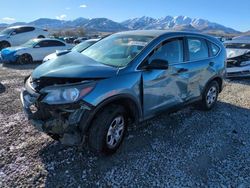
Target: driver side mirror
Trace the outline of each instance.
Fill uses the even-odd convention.
[[[40,45],[35,45],[34,48],[40,48]]]
[[[169,64],[167,60],[157,59],[153,59],[155,60],[152,60],[150,64],[145,64],[147,65],[143,66],[144,69],[149,70],[157,69],[158,70],[164,70],[168,69],[168,66]]]
[[[11,34],[12,35],[16,35],[17,34],[14,30]]]

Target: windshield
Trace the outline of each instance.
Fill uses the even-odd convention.
[[[86,49],[90,46],[97,42],[98,41],[86,41],[84,42],[83,42],[77,45],[73,48],[72,47],[72,51],[76,51],[80,53],[81,52]]]
[[[21,45],[21,46],[26,47],[32,47],[36,45],[38,41],[38,39],[34,39],[30,40],[27,42]]]
[[[82,52],[82,54],[100,63],[116,67],[123,67],[133,60],[134,57],[139,54],[142,50],[153,38],[152,36],[127,35],[119,34],[115,34],[117,35],[111,35],[111,36],[104,39],[91,46]]]
[[[0,35],[7,35],[11,34],[14,30],[15,29],[9,28],[5,29],[0,32]]]

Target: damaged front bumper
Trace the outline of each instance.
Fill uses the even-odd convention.
[[[235,67],[228,67],[226,71],[227,71],[227,78],[240,77],[250,77],[250,64],[249,66]]]
[[[78,145],[82,142],[82,138],[83,134],[79,126],[82,117],[84,113],[88,113],[92,108],[90,105],[86,104],[82,101],[73,104],[59,105],[49,105],[41,102],[41,95],[33,91],[23,90],[20,96],[24,112],[29,120],[34,126],[38,130],[46,133],[54,138],[60,139],[63,144],[70,145]]]

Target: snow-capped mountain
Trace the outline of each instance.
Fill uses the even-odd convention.
[[[93,18],[95,19],[90,19],[85,25],[84,23],[84,27],[88,29],[88,30],[105,31],[109,32],[118,31],[123,31],[129,29],[125,27],[121,24],[113,21],[106,18]]]
[[[219,31],[230,34],[233,33],[239,33],[239,32],[231,28],[226,27],[222,25],[215,23],[209,21],[204,19],[191,18],[186,16],[178,16],[174,17],[170,16],[165,16],[167,17],[163,18],[156,19],[148,17],[144,17],[126,20],[127,21],[122,22],[122,25],[131,29],[164,29],[185,30],[190,30],[195,31],[193,30],[206,32],[215,31]]]
[[[179,16],[171,17],[173,16],[168,16],[161,18],[157,18],[159,19],[143,16],[145,17],[136,18],[127,20],[120,23],[111,20],[106,18],[92,18],[94,19],[78,18],[72,21],[56,20],[58,19],[41,18],[29,23],[25,23],[23,22],[11,24],[9,25],[0,23],[0,27],[4,27],[16,25],[34,25],[40,27],[51,29],[63,29],[81,27],[85,28],[86,30],[95,31],[115,32],[119,31],[128,30],[151,29],[179,30],[184,31],[184,30],[189,31],[196,31],[210,33],[214,32],[224,34],[237,34],[241,32],[235,30],[216,23],[211,22],[207,20],[198,18],[192,18],[185,16]]]

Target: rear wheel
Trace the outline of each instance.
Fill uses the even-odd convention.
[[[1,41],[3,42],[0,42],[0,50],[5,49],[3,48],[7,48],[11,46],[9,42],[5,41]]]
[[[33,63],[33,60],[31,55],[29,54],[24,54],[20,56],[19,56],[17,60],[17,63],[20,64],[29,64]]]
[[[198,103],[198,108],[202,109],[203,110],[211,110],[215,105],[216,104],[219,92],[219,86],[217,82],[215,81],[211,81],[213,82],[209,83],[204,92],[203,95],[202,101],[201,101],[199,105]]]
[[[112,154],[118,149],[124,138],[125,132],[127,128],[128,121],[126,116],[125,109],[121,106],[115,105],[111,105],[96,115],[96,117],[93,122],[90,128],[88,142],[90,147],[94,152],[106,154]]]

